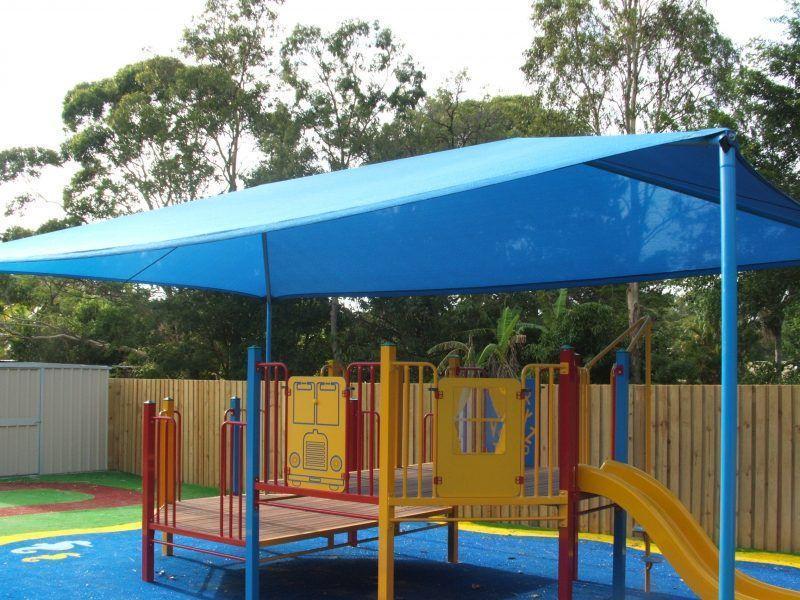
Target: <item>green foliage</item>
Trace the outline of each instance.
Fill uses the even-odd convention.
[[[22,177],[34,178],[39,176],[43,168],[50,166],[59,166],[63,163],[61,157],[56,151],[41,147],[14,147],[4,150],[0,150],[0,184],[14,181]]]
[[[630,133],[692,127],[705,121],[705,115],[713,106],[732,67],[735,55],[732,43],[719,33],[716,21],[700,0],[659,0],[648,3],[631,2],[624,0],[535,0],[532,5],[535,34],[523,68],[526,78],[541,90],[548,106],[570,109],[582,118],[597,135],[612,130]]]
[[[277,19],[281,0],[208,0],[198,18],[182,33],[180,57],[160,56],[122,67],[110,77],[77,85],[65,96],[62,117],[68,136],[61,153],[41,147],[0,150],[0,184],[33,181],[45,170],[73,160],[79,167],[63,195],[66,218],[50,221],[34,232],[12,225],[1,235],[4,241],[111,216],[170,205],[214,193],[368,163],[514,137],[668,130],[720,122],[741,132],[742,151],[764,173],[794,195],[800,194],[797,97],[800,56],[800,3],[792,2],[783,20],[787,33],[779,42],[755,42],[746,65],[734,71],[736,53],[700,0],[657,0],[648,4],[616,0],[537,0],[531,5],[535,33],[522,71],[535,87],[531,95],[469,97],[465,71],[426,96],[423,70],[386,27],[366,21],[346,21],[330,33],[304,24],[279,41]],[[628,326],[625,285],[563,290],[437,297],[283,301],[273,304],[273,355],[299,373],[312,373],[332,354],[344,361],[376,359],[380,340],[394,340],[402,357],[421,361],[457,352],[466,364],[485,365],[493,374],[512,375],[526,362],[554,362],[562,344],[571,344],[588,360]],[[4,358],[117,365],[116,373],[155,377],[242,378],[246,346],[264,343],[264,304],[253,300],[204,291],[0,275],[0,355]],[[719,378],[719,285],[716,277],[641,284],[636,309],[655,319],[653,369],[657,382],[716,382]],[[800,381],[800,269],[742,274],[740,301],[740,377],[749,382]],[[605,381],[613,356],[598,363],[592,378]],[[14,212],[34,197],[25,192],[9,205]]]
[[[60,167],[63,163],[63,158],[59,153],[51,149],[40,147],[13,147],[5,150],[0,150],[0,185],[13,182],[22,182],[29,183],[39,177],[44,170],[49,167]],[[6,204],[5,215],[10,216],[22,212],[25,207],[37,200],[42,198],[30,191],[23,191],[12,198]]]
[[[209,159],[217,168],[229,191],[237,190],[241,176],[241,152],[247,146],[270,101],[268,94],[273,86],[276,73],[271,44],[275,31],[278,6],[282,4],[282,0],[207,0],[204,12],[191,27],[184,30],[182,51],[185,55],[210,68],[196,70],[197,80],[196,115],[204,119],[203,128],[209,138]]]
[[[187,67],[176,58],[157,57],[121,68],[113,77],[95,82],[79,84],[67,93],[63,107],[63,119],[70,136],[64,144],[64,154],[80,166],[64,193],[64,208],[67,214],[85,219],[103,218],[176,204],[199,196],[215,174],[205,155],[208,141],[203,127],[207,121],[203,102],[194,103],[215,88],[224,87],[229,78],[218,72],[199,74],[205,67]]]
[[[466,73],[462,72],[446,85],[424,99],[420,107],[384,125],[375,146],[372,161],[387,160],[515,137],[565,136],[589,133],[589,128],[567,111],[545,108],[538,96],[499,96],[476,99],[464,98],[464,88],[468,80]]]
[[[751,47],[750,64],[743,66],[731,83],[735,100],[732,123],[740,134],[742,150],[759,171],[794,197],[800,196],[800,149],[795,141],[800,138],[800,4],[794,1],[787,4],[789,12],[778,20],[785,26],[785,35],[780,41],[770,42],[759,40]]]
[[[370,156],[382,122],[396,118],[414,107],[424,95],[422,86],[424,75],[412,58],[395,39],[390,29],[381,27],[378,22],[346,21],[335,31],[327,34],[315,26],[298,26],[283,44],[281,51],[283,78],[294,93],[295,113],[325,170],[337,170],[359,165]]]

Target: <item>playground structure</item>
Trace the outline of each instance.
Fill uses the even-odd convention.
[[[431,363],[398,360],[394,345],[382,345],[380,362],[361,362],[342,367],[331,362],[314,376],[292,376],[283,363],[262,362],[257,348],[250,348],[248,369],[249,411],[258,410],[258,419],[244,419],[240,399],[233,398],[220,426],[220,496],[182,501],[180,494],[180,416],[168,398],[158,415],[154,403],[146,403],[143,418],[143,579],[153,581],[155,545],[162,545],[168,555],[174,548],[191,549],[243,562],[241,555],[176,543],[174,536],[197,538],[246,548],[254,530],[259,547],[280,545],[312,537],[324,540],[318,548],[259,556],[258,564],[378,539],[378,597],[393,598],[394,537],[432,528],[447,527],[447,561],[458,562],[458,522],[469,520],[459,512],[459,507],[490,504],[523,508],[537,505],[555,507],[555,515],[479,518],[483,521],[544,521],[559,528],[559,598],[569,599],[579,570],[577,522],[580,515],[599,510],[614,511],[613,589],[615,597],[625,597],[627,513],[638,523],[648,545],[651,539],[690,587],[703,599],[718,594],[716,546],[677,498],[648,473],[628,465],[628,411],[631,350],[641,343],[645,359],[645,414],[650,411],[650,362],[652,322],[643,317],[583,366],[579,355],[568,346],[561,350],[558,363],[525,365],[519,379],[485,377],[483,372],[451,358],[442,378]],[[590,369],[613,350],[616,354],[610,378],[613,399],[611,456],[600,466],[588,465]],[[800,598],[800,594],[765,584],[736,572],[737,598]],[[607,498],[610,503],[583,510],[580,503],[595,496]],[[251,489],[246,488],[245,459],[258,474]],[[646,433],[644,464],[652,472],[651,441]],[[359,538],[359,531],[378,527],[377,537]],[[346,540],[337,542],[335,535],[346,534]]]
[[[225,425],[227,440],[237,439],[238,478],[228,487],[228,513],[244,514],[243,534],[235,537],[229,516],[228,535],[187,531],[245,546],[246,597],[258,598],[260,507],[270,513],[279,486],[296,492],[280,503],[305,502],[310,498],[353,502],[351,509],[376,506],[380,533],[379,596],[391,597],[392,536],[402,511],[440,510],[477,500],[471,496],[440,497],[438,488],[440,439],[432,446],[430,496],[410,497],[407,479],[399,497],[386,472],[398,476],[398,422],[391,416],[402,417],[403,366],[384,349],[380,367],[379,436],[376,498],[347,488],[343,493],[293,485],[271,471],[273,492],[268,493],[261,469],[261,402],[257,362],[272,363],[272,301],[300,297],[368,297],[487,293],[641,281],[719,273],[721,281],[721,385],[720,390],[719,597],[730,600],[735,597],[735,510],[737,486],[737,271],[800,265],[800,204],[764,180],[738,151],[735,133],[722,127],[708,130],[638,135],[511,139],[258,186],[215,197],[11,241],[0,245],[0,272],[200,288],[242,294],[265,300],[265,360],[253,348],[249,355],[248,414]],[[580,443],[578,358],[564,353],[558,367],[558,455],[545,474],[558,494],[529,492],[526,474],[519,470],[515,496],[492,496],[491,504],[557,506],[562,555],[559,578],[563,597],[568,597],[575,570],[575,512],[582,496],[578,448],[565,443],[565,435]],[[155,460],[180,436],[179,417],[156,414],[154,405],[145,406],[145,470],[144,535],[145,578],[152,579],[152,533],[160,528],[168,545],[187,509],[173,480],[154,481]],[[506,452],[473,452],[476,465],[500,459]],[[354,530],[367,514],[338,511],[348,514],[344,530]],[[497,427],[485,417],[465,416],[464,422]],[[414,464],[400,467],[401,478],[414,473]],[[168,455],[177,468],[180,461],[175,449]],[[467,451],[451,447],[448,452],[469,457]],[[446,387],[435,388],[437,406]],[[607,477],[605,495],[616,491]],[[172,508],[172,526],[162,511]],[[502,443],[514,442],[507,430]]]

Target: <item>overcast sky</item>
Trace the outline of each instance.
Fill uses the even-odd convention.
[[[152,55],[174,52],[183,27],[202,10],[204,0],[3,0],[0,4],[0,80],[3,92],[0,96],[0,147],[38,145],[56,147],[63,139],[60,116],[62,97],[75,83],[111,76],[120,66]],[[473,80],[473,92],[510,93],[527,91],[520,69],[523,52],[530,42],[529,0],[287,0],[280,19],[287,30],[299,22],[330,28],[345,18],[377,19],[391,27],[425,69],[431,87],[466,66]],[[722,32],[742,45],[755,36],[775,38],[780,29],[769,20],[784,12],[784,0],[708,0],[709,8],[717,18]],[[43,194],[57,200],[65,174],[51,174],[38,186]],[[43,205],[25,217],[23,222],[30,227],[58,214],[57,207]],[[0,190],[0,202],[9,196],[10,189]],[[0,231],[10,224],[0,215]]]

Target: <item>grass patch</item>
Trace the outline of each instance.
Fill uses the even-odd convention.
[[[27,506],[33,506],[46,504],[65,503],[82,501],[93,499],[92,495],[69,490],[49,489],[34,488],[32,489],[20,489],[4,491],[0,491],[0,508],[5,508]]]

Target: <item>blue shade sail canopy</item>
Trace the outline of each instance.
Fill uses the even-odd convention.
[[[719,179],[717,138],[725,129],[626,136],[512,139],[265,185],[165,208],[0,244],[0,272],[61,276],[203,288],[271,298],[322,296],[381,296],[518,290],[665,278],[719,272]],[[800,264],[800,205],[762,179],[742,157],[737,155],[738,263],[743,270]]]

